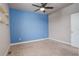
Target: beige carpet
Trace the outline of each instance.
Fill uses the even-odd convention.
[[[45,40],[37,42],[36,42],[21,44],[13,46],[12,45],[9,51],[13,52],[10,54],[7,55],[9,56],[78,56],[79,55],[78,52],[78,48],[73,47],[68,45],[66,45],[62,43],[57,42],[52,40]]]

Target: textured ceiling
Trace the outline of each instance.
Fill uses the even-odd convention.
[[[33,4],[40,5],[39,3],[11,3],[8,5],[12,8],[13,8],[25,11],[33,11],[39,8],[36,7],[31,5]],[[46,13],[50,14],[48,13],[52,13],[64,7],[71,5],[71,3],[48,3],[47,6],[51,6],[55,8],[51,9],[47,9],[46,12]],[[39,11],[37,11],[41,13],[43,12]]]

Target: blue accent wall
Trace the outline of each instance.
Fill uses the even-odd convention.
[[[11,43],[23,42],[24,41],[35,40],[44,38],[48,38],[48,15],[46,14],[42,14],[28,11],[22,11],[11,8],[10,9],[10,13],[9,11],[10,15],[10,29],[11,39]]]

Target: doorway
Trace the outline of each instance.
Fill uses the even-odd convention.
[[[72,14],[71,17],[71,45],[79,48],[79,13],[74,13],[76,14]]]

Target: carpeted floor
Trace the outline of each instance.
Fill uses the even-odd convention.
[[[50,40],[42,40],[44,41],[35,42],[22,44],[16,45],[10,47],[9,51],[12,51],[10,52],[9,52],[8,56],[78,56],[79,54],[79,49],[71,46],[69,45],[64,44],[56,41]]]

